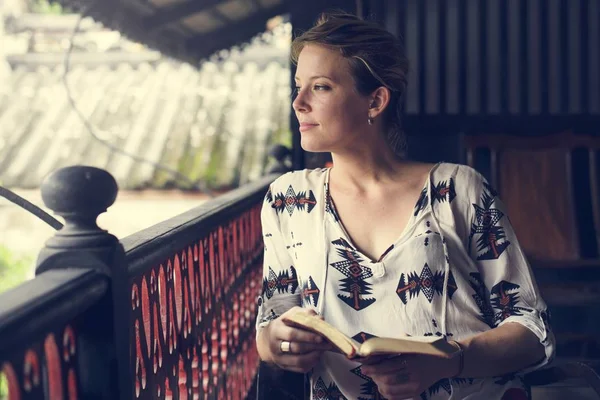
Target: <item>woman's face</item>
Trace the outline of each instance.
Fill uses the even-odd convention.
[[[319,45],[306,45],[299,55],[295,79],[296,83],[296,97],[292,105],[300,124],[301,144],[304,150],[314,152],[338,152],[360,144],[362,140],[360,135],[366,132],[369,104],[370,100],[368,96],[362,96],[356,91],[354,82],[347,60],[338,52]]]

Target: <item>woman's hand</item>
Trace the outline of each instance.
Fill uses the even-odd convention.
[[[293,307],[278,318],[274,320],[260,332],[260,340],[264,340],[267,344],[269,354],[267,359],[281,368],[295,372],[304,373],[308,372],[316,365],[324,351],[332,349],[331,345],[319,335],[306,330],[287,325],[282,321],[285,316],[300,312],[316,315],[314,311],[301,308],[302,307]]]
[[[380,393],[388,400],[400,400],[418,398],[420,394],[441,379],[453,376],[459,371],[458,358],[445,358],[436,356],[417,354],[407,354],[385,359],[379,362],[361,366],[361,372],[365,375],[370,377],[378,387]]]

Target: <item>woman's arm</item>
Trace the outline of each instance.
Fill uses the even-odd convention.
[[[257,342],[258,347],[258,336],[262,329],[272,321],[293,307],[301,305],[301,297],[294,263],[288,252],[284,243],[280,225],[279,215],[273,205],[274,201],[272,193],[273,183],[267,193],[261,211],[261,224],[264,243],[263,270],[262,290],[257,301],[258,306],[256,322]]]
[[[257,332],[256,340],[257,350],[261,361],[269,363],[273,363],[272,357],[269,350],[269,344],[268,337],[265,333],[267,327],[259,328]]]
[[[536,335],[527,328],[518,323],[506,323],[506,324],[458,342],[463,347],[463,369],[459,376],[473,378],[498,376],[521,370],[538,363],[546,357],[544,348]],[[453,360],[453,369],[448,376],[453,378],[459,369],[459,360],[456,356]]]
[[[310,332],[285,325],[282,318],[288,313],[303,312],[315,314],[314,311],[301,308],[301,297],[298,277],[295,270],[294,261],[290,256],[283,240],[284,235],[281,230],[279,215],[275,207],[272,189],[273,183],[266,194],[261,213],[261,222],[264,240],[263,277],[263,285],[261,295],[257,300],[258,306],[256,325],[256,343],[257,351],[261,360],[287,370],[305,373],[315,366],[324,351],[332,346],[323,342],[320,336]],[[287,350],[283,351],[281,347],[283,342],[287,342]]]
[[[422,392],[441,379],[458,377],[469,378],[481,378],[499,376],[518,371],[539,362],[546,356],[544,348],[535,334],[525,327],[518,323],[507,323],[503,325],[459,342],[463,350],[462,372],[460,357],[444,358],[437,356],[418,354],[407,354],[391,358],[369,365],[365,364],[361,366],[362,373],[371,378],[382,395],[391,400],[396,400],[419,397]]]
[[[478,271],[469,274],[469,281],[480,310],[480,318],[493,329],[471,337],[459,337],[460,344],[464,344],[464,355],[465,369],[460,376],[474,373],[476,377],[495,376],[515,372],[524,373],[543,366],[552,360],[555,352],[555,340],[550,327],[547,306],[539,293],[534,274],[520,245],[504,205],[496,192],[480,174],[470,168],[456,182],[469,189],[462,197],[462,205],[454,204],[457,215],[466,211],[465,228],[461,235],[468,238],[467,243],[468,253]]]

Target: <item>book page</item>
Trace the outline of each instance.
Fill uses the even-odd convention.
[[[444,337],[430,336],[409,336],[401,338],[390,338],[372,337],[361,344],[343,333],[335,327],[317,316],[299,312],[285,317],[283,321],[289,325],[308,330],[321,335],[330,342],[344,354],[351,359],[358,357],[362,359],[366,359],[381,355],[418,354],[426,354],[445,357],[449,357],[459,351],[457,347],[447,342]]]
[[[447,342],[444,338],[431,336],[426,337],[420,337],[390,338],[383,338],[375,337],[369,339],[362,344],[359,350],[359,355],[364,357],[377,354],[427,354],[439,356],[448,357],[459,351],[457,347]]]
[[[304,314],[299,312],[284,318],[284,322],[294,325],[301,328],[309,330],[322,336],[330,342],[349,358],[354,357],[360,344],[340,331],[332,325],[323,320],[318,316]]]

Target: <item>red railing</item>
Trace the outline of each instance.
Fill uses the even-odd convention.
[[[47,206],[65,219],[65,224],[41,251],[35,279],[0,296],[0,366],[9,382],[9,400],[34,399],[252,399],[259,362],[255,344],[254,324],[257,298],[261,289],[263,243],[260,220],[260,210],[268,185],[277,176],[270,176],[209,201],[195,209],[118,241],[115,237],[97,227],[95,218],[115,201],[117,188],[113,178],[104,171],[89,167],[69,167],[54,173],[42,186],[42,196]]]
[[[40,399],[75,399],[82,398],[81,392],[79,331],[86,337],[89,326],[85,317],[93,315],[94,305],[105,295],[108,285],[106,279],[94,271],[73,270],[71,271],[49,271],[0,296],[0,367],[0,371],[4,374],[8,387],[8,399],[13,400]]]
[[[131,372],[135,379],[134,398],[154,398],[162,393],[168,398],[176,393],[182,399],[198,399],[213,398],[244,399],[251,386],[258,367],[258,356],[255,349],[253,320],[256,312],[256,299],[260,292],[262,251],[262,238],[260,234],[260,207],[254,206],[246,212],[222,224],[143,273],[132,278],[131,289],[131,319],[133,328],[131,332]]]

